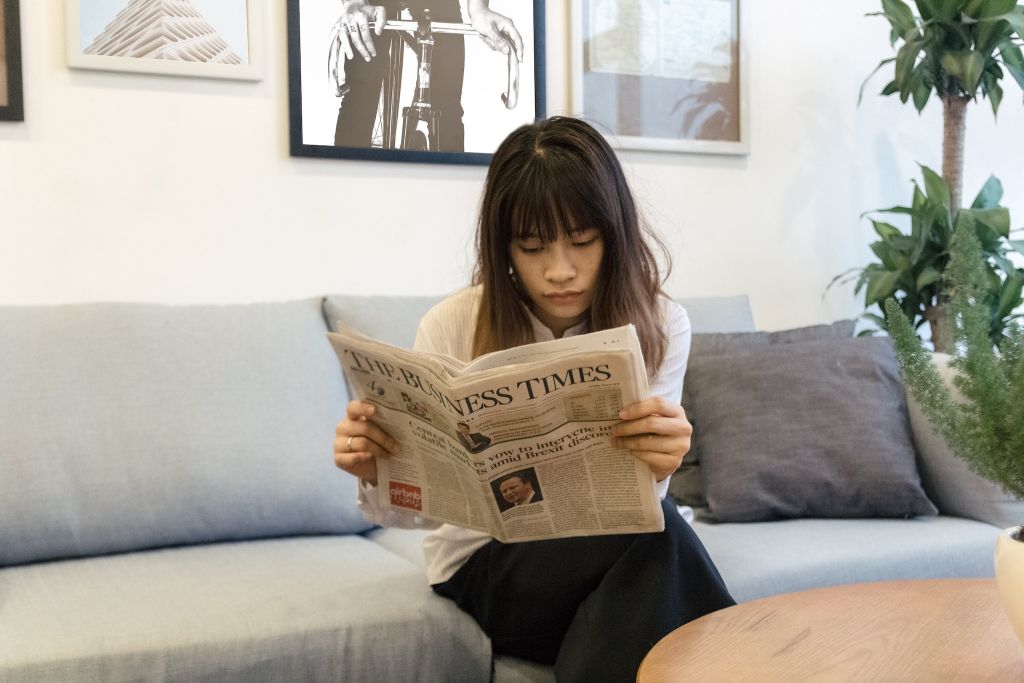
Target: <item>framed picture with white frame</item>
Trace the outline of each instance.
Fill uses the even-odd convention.
[[[151,0],[66,0],[66,36],[68,65],[74,68],[258,81],[264,76],[264,32],[266,0],[178,0],[174,2],[155,2]]]
[[[744,10],[747,0],[581,0],[572,3],[571,30],[572,105],[574,113],[597,125],[617,148],[659,151],[743,155],[749,153],[749,77]]]

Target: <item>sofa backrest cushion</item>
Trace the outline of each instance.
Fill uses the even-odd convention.
[[[355,505],[355,480],[335,468],[331,457],[335,423],[342,417],[347,394],[337,360],[327,342],[319,298],[284,303],[220,306],[168,306],[144,304],[95,304],[0,308],[0,566],[172,545],[297,534],[356,533],[370,528]]]
[[[323,307],[325,321],[332,331],[338,329],[336,324],[340,321],[367,336],[403,348],[412,348],[420,319],[429,309],[442,300],[444,296],[389,296],[331,295],[324,298]]]
[[[411,348],[420,319],[434,305],[443,300],[445,296],[380,296],[330,295],[325,298],[323,307],[326,322],[333,331],[339,320],[370,337],[405,348]],[[728,297],[676,298],[688,313],[695,334],[713,333],[754,332],[754,325],[748,297],[741,295]]]
[[[689,317],[694,335],[720,333],[754,332],[755,328],[749,298],[744,294],[734,296],[677,298],[676,301],[686,309]]]

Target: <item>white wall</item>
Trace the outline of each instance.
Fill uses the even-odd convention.
[[[214,303],[294,298],[328,292],[379,293],[440,293],[459,287],[468,277],[474,221],[484,168],[289,158],[288,149],[285,13],[283,0],[271,3],[269,73],[259,84],[67,70],[64,53],[63,0],[32,0],[21,3],[26,123],[0,123],[0,305],[107,300]],[[759,327],[774,329],[856,315],[861,309],[849,288],[821,297],[825,285],[836,272],[868,262],[871,231],[860,212],[907,201],[917,162],[940,165],[941,115],[935,103],[921,117],[895,99],[869,95],[858,109],[855,98],[862,79],[890,52],[883,20],[863,16],[880,5],[873,0],[748,0],[753,147],[748,158],[629,152],[622,155],[643,207],[672,248],[676,265],[667,288],[676,295],[750,294]],[[1019,163],[1024,117],[1020,91],[1010,83],[997,125],[987,104],[972,108],[968,124],[965,195],[970,199],[990,172],[1002,178],[1015,224],[1024,223],[1024,172]],[[548,2],[549,111],[568,111],[568,15],[564,0]],[[397,179],[402,200],[378,194]],[[868,91],[874,93],[885,83],[880,76]]]

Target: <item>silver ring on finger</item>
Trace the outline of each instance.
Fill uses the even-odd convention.
[[[350,436],[347,441],[346,446],[346,452],[352,452],[352,442],[354,437]]]

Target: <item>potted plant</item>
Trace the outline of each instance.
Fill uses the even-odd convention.
[[[998,178],[990,177],[969,208],[952,210],[950,189],[942,177],[923,165],[924,188],[915,183],[912,204],[880,210],[876,213],[909,216],[911,225],[909,236],[890,223],[875,219],[871,221],[879,238],[869,246],[880,261],[860,268],[855,268],[836,276],[828,286],[856,281],[855,294],[865,288],[865,307],[872,307],[894,297],[903,314],[909,318],[915,330],[928,322],[934,347],[937,352],[949,352],[948,318],[942,305],[945,300],[943,274],[949,263],[952,236],[957,229],[972,230],[981,244],[980,260],[985,270],[985,290],[981,302],[988,314],[987,324],[993,342],[1001,344],[1006,326],[1023,315],[1014,311],[1023,303],[1024,269],[1015,265],[1009,256],[1024,249],[1024,241],[1011,240],[1009,211],[999,204],[1004,190]],[[887,329],[887,314],[883,308],[880,315],[868,312],[863,315],[881,329]]]
[[[1000,348],[993,343],[985,301],[988,275],[984,266],[981,244],[971,229],[956,229],[952,241],[952,253],[943,279],[950,294],[949,305],[954,356],[949,364],[958,372],[953,381],[960,397],[954,396],[937,371],[931,354],[921,344],[910,321],[893,298],[885,302],[889,328],[904,374],[905,381],[933,427],[973,471],[1001,486],[1006,492],[1024,499],[1024,327],[1017,321],[1008,325]],[[996,543],[996,577],[1001,598],[1020,640],[1024,645],[1024,525],[1004,529]]]
[[[913,232],[907,236],[889,224],[874,222],[881,240],[872,245],[881,262],[840,274],[829,286],[853,271],[858,293],[865,285],[865,307],[870,307],[896,294],[903,311],[919,326],[928,321],[936,351],[948,350],[946,299],[941,277],[948,260],[949,238],[961,220],[985,225],[978,231],[992,273],[1000,277],[997,297],[995,280],[990,277],[988,303],[992,333],[997,336],[1009,321],[1004,313],[1020,305],[1022,270],[1007,267],[1006,254],[1014,246],[1005,235],[998,245],[992,236],[983,234],[987,228],[1001,234],[1001,227],[1010,225],[987,191],[994,184],[991,178],[970,210],[993,212],[961,219],[962,177],[967,103],[987,97],[995,115],[1003,99],[1002,79],[1007,73],[1024,89],[1024,57],[1020,45],[1024,30],[1024,6],[1018,6],[1015,0],[914,0],[917,16],[905,0],[881,0],[882,11],[873,15],[886,18],[891,28],[890,43],[897,48],[896,56],[882,60],[865,82],[885,66],[892,65],[894,75],[882,90],[882,95],[898,95],[903,103],[911,100],[920,113],[934,94],[943,104],[942,178],[946,180],[944,193],[935,181],[936,174],[925,168],[925,193],[916,185],[911,207],[895,207],[887,211],[911,215]],[[870,316],[883,327],[885,320]]]

